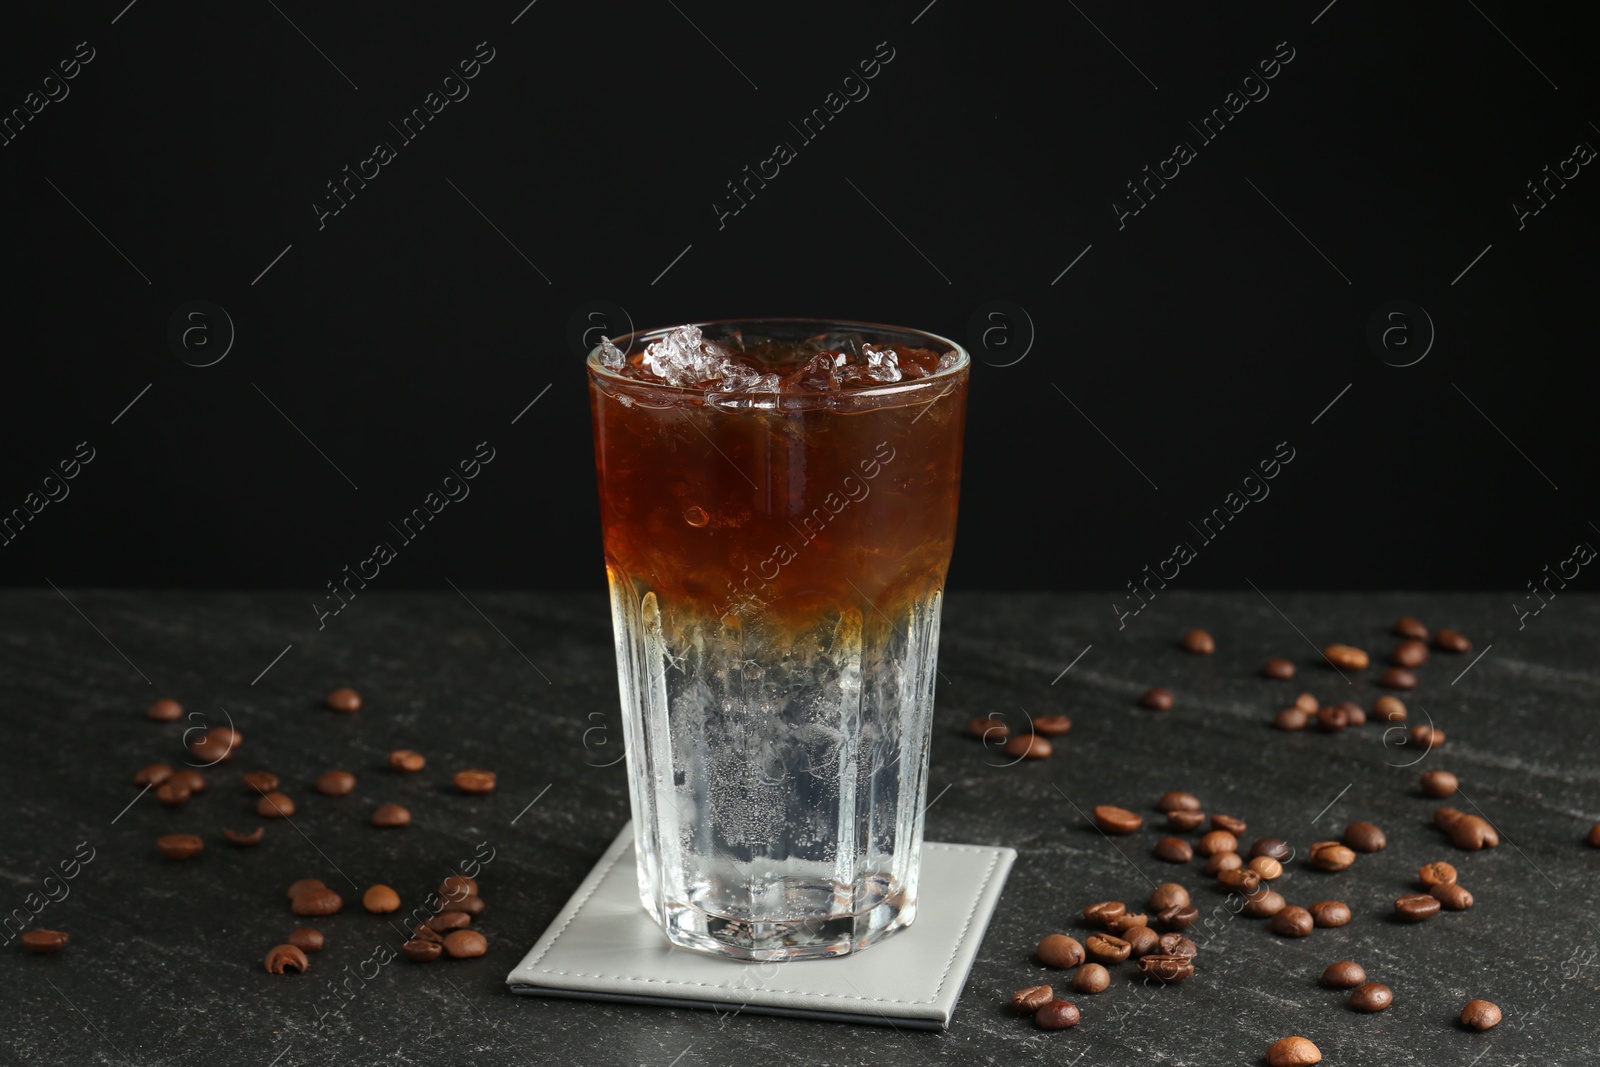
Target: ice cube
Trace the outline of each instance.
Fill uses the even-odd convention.
[[[959,355],[953,350],[942,355],[939,359],[937,366],[937,370],[941,372],[955,367],[960,361]]]
[[[830,352],[823,352],[816,355],[800,370],[795,372],[784,379],[782,384],[787,387],[799,390],[833,390],[839,388],[842,381],[837,369],[841,358]]]
[[[719,346],[704,340],[700,329],[691,324],[675,328],[656,341],[647,346],[643,358],[644,367],[671,385],[679,387],[704,383],[722,376],[724,368],[728,362],[727,353]]]
[[[625,362],[624,353],[614,345],[610,338],[602,335],[598,358],[601,365],[606,368],[615,370],[621,368]]]
[[[893,348],[869,345],[863,346],[864,365],[863,370],[867,377],[879,382],[898,382],[902,377],[898,355]]]

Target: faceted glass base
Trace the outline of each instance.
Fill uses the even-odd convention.
[[[826,917],[794,922],[756,922],[719,916],[690,905],[669,905],[663,929],[670,941],[679,947],[752,962],[781,961],[838,957],[862,950],[909,926],[916,916],[916,905],[902,893],[864,912],[851,913],[835,910],[849,898],[824,885],[783,885],[783,891],[794,899],[796,912],[822,915]]]

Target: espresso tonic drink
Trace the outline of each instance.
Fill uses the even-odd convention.
[[[958,345],[933,335],[877,325],[809,320],[740,320],[681,327],[606,341],[588,359],[606,562],[610,587],[641,899],[673,944],[747,960],[782,960],[843,955],[865,948],[913,922],[916,908],[941,602],[956,522],[968,356]]]

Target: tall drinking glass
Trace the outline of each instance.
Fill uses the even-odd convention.
[[[771,319],[725,321],[640,333],[600,345],[587,361],[641,899],[673,944],[745,960],[785,960],[843,955],[863,949],[912,923],[916,912],[941,601],[955,531],[969,358],[960,346],[933,334],[864,323]]]

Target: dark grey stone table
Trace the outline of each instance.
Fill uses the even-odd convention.
[[[618,1064],[871,1063],[1256,1064],[1273,1038],[1308,1035],[1330,1063],[1500,1065],[1595,1062],[1600,852],[1583,841],[1599,810],[1600,601],[1565,593],[1520,629],[1504,595],[1163,594],[1119,631],[1108,596],[953,595],[946,606],[928,837],[1014,846],[1021,854],[948,1033],[509,996],[502,982],[628,816],[608,612],[602,596],[364,593],[319,633],[305,595],[46,591],[4,593],[0,698],[4,724],[0,912],[43,906],[29,924],[71,932],[61,955],[30,957],[12,937],[0,953],[0,1062],[57,1064]],[[1343,898],[1356,913],[1349,926],[1287,941],[1245,917],[1217,921],[1186,985],[1149,989],[1120,972],[1106,993],[1079,997],[1081,1027],[1047,1034],[1003,1007],[1013,988],[1054,977],[1030,958],[1035,940],[1054,929],[1082,934],[1079,909],[1105,897],[1142,903],[1152,879],[1184,881],[1208,917],[1226,898],[1196,863],[1177,868],[1152,858],[1153,827],[1113,842],[1092,829],[1081,812],[1108,802],[1147,812],[1167,789],[1194,790],[1209,807],[1304,848],[1358,818],[1379,822],[1390,845],[1334,875],[1294,863],[1277,887],[1294,903]],[[355,902],[356,887],[387,882],[412,904],[457,862],[492,854],[482,876],[489,955],[473,961],[367,963],[396,933],[357,906],[320,923],[330,941],[306,976],[269,977],[261,959],[294,925],[283,891],[293,878],[319,877]],[[1267,724],[1299,691],[1371,705],[1375,668],[1346,681],[1322,664],[1311,642],[1347,641],[1386,657],[1392,619],[1404,612],[1474,637],[1472,654],[1432,656],[1407,702],[1447,732],[1448,742],[1416,766],[1417,748],[1385,744],[1383,727],[1284,735]],[[165,809],[130,783],[139,765],[180,758],[184,724],[151,724],[141,710],[158,695],[243,732],[242,750],[187,807]],[[972,715],[1068,712],[1076,725],[1052,759],[1013,765],[961,733]],[[1455,770],[1464,786],[1454,805],[1492,819],[1505,839],[1497,850],[1461,853],[1434,830],[1416,779],[1428,766]],[[1412,888],[1418,865],[1438,858],[1458,865],[1478,905],[1412,926],[1388,918],[1393,897]],[[219,831],[261,824],[238,778],[253,767],[276,771],[299,806],[294,828],[274,822],[257,850],[227,848]],[[1389,1012],[1359,1016],[1315,982],[1326,963],[1352,957],[1396,992]],[[1453,1019],[1474,996],[1499,1002],[1507,1021],[1486,1035],[1464,1032]],[[499,791],[476,799],[452,792],[449,773],[471,765],[498,771]],[[188,830],[208,840],[206,852],[185,864],[159,858],[155,837]],[[358,774],[356,794],[338,801],[313,794],[310,779],[335,766]],[[340,683],[360,688],[368,707],[353,717],[324,710],[319,697]],[[416,820],[404,830],[374,830],[368,814],[385,800],[407,804]],[[1199,658],[1176,649],[1175,637],[1193,625],[1215,634],[1217,654]],[[429,768],[410,777],[386,770],[385,753],[403,746],[425,753]],[[1256,671],[1273,655],[1301,664],[1296,681],[1267,682]],[[1136,706],[1148,685],[1170,686],[1178,701],[1168,714]],[[45,881],[63,862],[91,855],[70,881]]]

